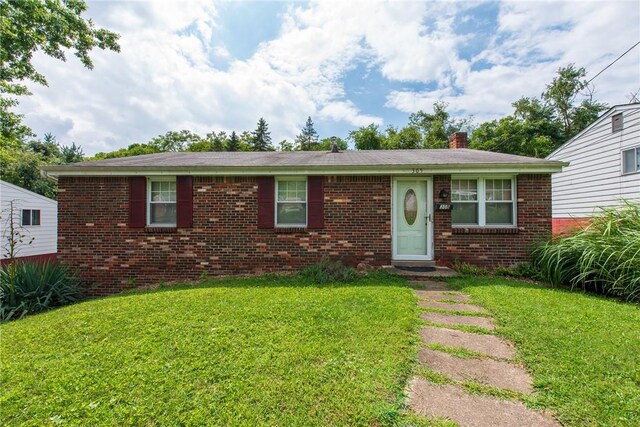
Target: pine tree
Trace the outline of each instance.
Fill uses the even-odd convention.
[[[256,130],[252,133],[252,151],[272,151],[270,131],[269,133],[268,129],[268,125],[266,121],[261,117],[258,122]]]
[[[318,143],[319,139],[318,133],[316,131],[313,126],[313,122],[310,116],[309,116],[304,127],[303,128],[301,134],[297,135],[295,141],[296,146],[301,150],[313,150]]]
[[[215,135],[213,139],[213,150],[216,151],[225,151],[225,146],[227,143],[227,137],[226,132],[222,131]]]
[[[238,151],[239,147],[239,139],[235,131],[233,131],[228,141],[227,146],[227,151],[233,152],[234,151]]]

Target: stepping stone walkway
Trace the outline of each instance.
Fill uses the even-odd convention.
[[[496,327],[492,319],[486,317],[472,316],[468,316],[431,312],[426,312],[421,315],[422,319],[429,322],[447,325],[459,325],[480,327],[489,330],[495,330]]]
[[[420,333],[424,346],[418,356],[421,365],[450,379],[451,384],[435,384],[418,377],[412,378],[407,389],[407,407],[419,414],[429,417],[448,418],[463,427],[559,427],[560,425],[551,415],[529,409],[521,401],[500,399],[487,395],[469,394],[459,382],[472,381],[496,388],[528,394],[533,392],[532,380],[526,369],[511,360],[515,357],[515,348],[510,342],[489,333],[497,328],[490,317],[479,317],[476,313],[489,313],[483,308],[470,303],[470,296],[450,291],[444,282],[419,281],[412,284],[423,288],[415,291],[419,299],[419,305],[426,309],[421,317],[428,322],[445,325],[450,327],[424,326]],[[431,344],[480,353],[477,358],[462,358],[443,351],[427,348]],[[486,329],[487,334],[477,334],[459,330],[454,326],[473,326]],[[439,310],[451,310],[457,313],[443,313]],[[442,302],[444,300],[454,300],[460,303]]]

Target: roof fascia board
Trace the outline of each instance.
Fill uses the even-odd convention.
[[[48,176],[125,176],[148,175],[173,175],[228,176],[286,175],[419,175],[442,174],[479,173],[549,173],[560,172],[563,167],[569,164],[564,162],[554,162],[541,164],[525,165],[502,164],[484,165],[463,165],[423,166],[419,165],[400,167],[396,166],[392,167],[316,167],[246,168],[220,168],[166,167],[162,168],[154,167],[120,168],[89,168],[85,169],[73,168],[63,168],[52,166],[43,169]]]

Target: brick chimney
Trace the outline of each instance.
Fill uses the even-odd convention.
[[[449,149],[464,149],[468,148],[467,132],[454,132],[449,138]]]

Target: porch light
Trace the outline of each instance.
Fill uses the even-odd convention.
[[[442,189],[439,193],[439,194],[440,199],[447,199],[449,197],[449,193],[446,189]]]

